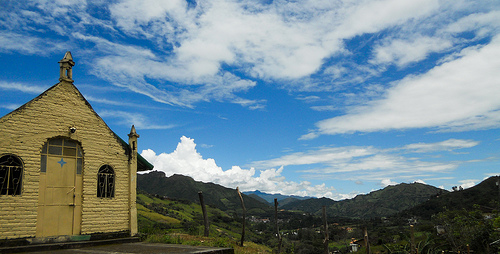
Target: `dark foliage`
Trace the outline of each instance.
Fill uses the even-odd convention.
[[[410,209],[404,211],[398,216],[403,217],[419,217],[425,219],[429,219],[434,215],[438,213],[443,212],[447,209],[452,210],[460,210],[464,209],[469,210],[474,210],[474,205],[478,205],[481,211],[488,212],[498,211],[500,193],[499,186],[496,184],[500,177],[490,177],[479,184],[473,187],[467,189],[450,192],[444,192],[433,196],[428,200]]]

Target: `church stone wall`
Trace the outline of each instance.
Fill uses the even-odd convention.
[[[0,156],[7,154],[15,154],[24,162],[24,170],[22,184],[22,192],[20,196],[0,195],[0,239],[36,237],[38,198],[42,145],[49,139],[56,137],[65,137],[78,141],[84,152],[82,212],[81,234],[87,234],[125,231],[129,230],[129,180],[128,157],[122,145],[101,118],[97,116],[78,91],[71,83],[63,81],[22,107],[0,119]],[[99,168],[105,164],[111,165],[115,172],[115,198],[97,198],[97,173]],[[69,127],[76,127],[76,133],[70,133]]]

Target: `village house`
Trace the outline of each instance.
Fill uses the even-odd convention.
[[[67,240],[94,235],[116,234],[137,235],[136,182],[137,171],[150,170],[154,167],[137,153],[137,140],[139,136],[133,125],[128,136],[128,143],[123,140],[110,129],[73,84],[72,68],[75,64],[69,51],[60,62],[60,82],[50,88],[38,96],[0,119],[0,240],[21,239],[46,241],[52,239]]]

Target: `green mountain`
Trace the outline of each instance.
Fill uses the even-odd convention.
[[[329,207],[333,205],[338,202],[343,202],[341,201],[335,201],[331,199],[323,197],[324,198],[312,198],[304,200],[300,200],[283,205],[281,208],[287,210],[293,210],[306,212],[311,213],[318,213],[323,210],[322,209],[323,206]],[[332,216],[341,217],[340,215],[333,215],[332,213]]]
[[[232,216],[216,208],[208,206],[206,210],[209,223],[209,237],[202,236],[204,232],[203,214],[200,205],[186,201],[175,201],[149,194],[139,190],[137,197],[138,227],[144,242],[175,244],[182,244],[198,246],[225,247],[230,247],[235,249],[235,253],[272,253],[271,248],[251,241],[263,242],[268,237],[257,233],[253,230],[246,230],[245,241],[245,247],[238,246],[241,236],[242,225],[239,217]]]
[[[446,209],[453,210],[459,210],[461,209],[472,210],[474,205],[478,205],[485,212],[490,212],[494,210],[500,210],[500,188],[497,184],[500,178],[496,176],[489,178],[474,186],[467,189],[450,192],[441,193],[440,195],[435,195],[430,199],[416,206],[402,212],[400,215],[407,217],[416,216],[429,219],[433,215],[443,211]]]
[[[293,202],[285,205],[281,208],[289,210],[298,210],[317,214],[321,213],[322,206],[327,206],[327,213],[329,216],[365,219],[390,216],[409,208],[416,206],[428,200],[433,196],[447,191],[431,186],[419,183],[415,183],[409,184],[403,183],[396,185],[387,187],[383,189],[375,191],[365,195],[359,195],[352,199],[336,201],[327,198],[315,199],[311,199]]]
[[[253,197],[257,197],[261,198],[257,200],[264,200],[264,202],[268,203],[273,206],[274,206],[274,199],[277,199],[279,206],[280,207],[286,204],[297,201],[302,200],[310,199],[312,197],[304,197],[292,195],[272,194],[265,193],[258,190],[254,191],[252,191],[242,192],[245,194]]]
[[[167,178],[164,172],[154,171],[146,174],[138,174],[137,185],[139,189],[151,194],[154,194],[172,199],[186,200],[195,203],[199,203],[199,197],[198,192],[202,191],[205,204],[218,208],[224,211],[234,211],[241,210],[241,203],[236,190],[228,188],[212,183],[205,183],[196,181],[190,177],[179,175],[174,175]],[[262,213],[271,209],[269,205],[261,202],[253,198],[243,194],[243,198],[247,211],[255,214]]]
[[[256,200],[257,200],[265,204],[269,204],[266,200],[259,196],[255,194],[245,194],[245,192],[242,192],[246,195],[255,199]]]

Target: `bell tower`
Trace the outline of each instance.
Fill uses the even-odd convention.
[[[60,76],[59,81],[65,81],[73,83],[74,80],[72,78],[72,68],[75,64],[75,62],[74,62],[70,51],[67,51],[62,60],[58,62],[60,65]]]
[[[136,196],[137,180],[137,140],[139,137],[133,124],[130,133],[128,134],[129,138],[129,147],[130,151],[129,164],[129,198],[130,232],[131,236],[135,236],[138,232],[137,215]]]

